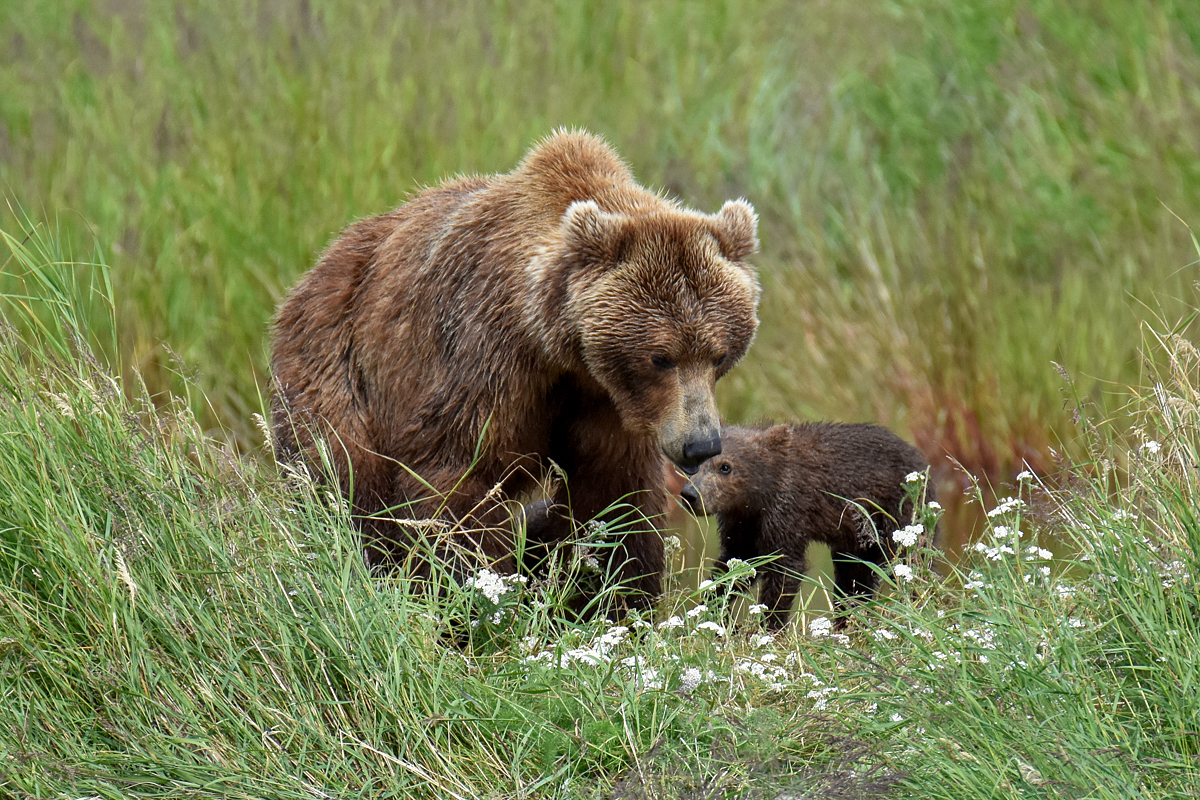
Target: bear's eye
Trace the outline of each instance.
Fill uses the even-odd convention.
[[[661,370],[669,370],[675,367],[675,363],[667,356],[661,354],[657,354],[651,357],[652,364],[657,368]]]
[[[715,367],[719,367],[727,360],[728,353],[723,353],[722,355],[715,359],[713,363]]]
[[[729,474],[732,470],[731,465],[727,462],[722,462],[718,467],[718,471],[722,474]]]

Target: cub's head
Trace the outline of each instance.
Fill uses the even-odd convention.
[[[782,445],[781,439],[786,437],[786,425],[762,430],[729,426],[722,430],[722,452],[704,463],[681,491],[681,497],[693,513],[711,515],[728,514],[758,516],[771,501],[776,493],[773,483],[775,468],[771,454],[778,451]]]
[[[748,202],[728,201],[717,215],[705,215],[660,202],[633,213],[608,213],[592,201],[572,202],[562,219],[557,269],[561,271],[564,311],[572,326],[566,334],[572,358],[612,399],[627,430],[655,436],[667,459],[691,474],[707,459],[722,451],[714,384],[746,353],[756,331],[759,288],[754,270],[741,260],[757,249],[756,217]]]

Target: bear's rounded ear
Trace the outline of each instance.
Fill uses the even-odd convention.
[[[733,261],[739,261],[758,250],[757,228],[758,218],[752,206],[744,198],[726,202],[718,213],[710,217],[714,234],[726,259]]]
[[[772,450],[778,450],[783,448],[791,437],[791,430],[789,426],[785,424],[773,425],[761,431],[760,436],[760,441],[763,446]]]
[[[572,201],[563,216],[561,226],[568,247],[571,251],[587,256],[589,261],[611,264],[622,261],[632,235],[630,221],[625,215],[603,212],[594,200]]]

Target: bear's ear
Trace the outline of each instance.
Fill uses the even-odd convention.
[[[739,261],[758,250],[757,228],[758,218],[752,206],[742,198],[726,202],[718,213],[710,217],[714,234],[726,259],[733,261]]]
[[[628,247],[632,233],[631,221],[625,215],[603,212],[593,200],[572,201],[563,216],[561,226],[565,241],[570,251],[585,256],[588,261],[595,263],[614,264],[622,260]]]
[[[791,436],[791,432],[790,427],[784,424],[770,426],[760,432],[760,444],[767,449],[773,451],[777,451],[784,448]]]

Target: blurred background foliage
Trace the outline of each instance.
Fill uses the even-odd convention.
[[[141,0],[9,0],[0,6],[0,185],[10,215],[45,220],[76,254],[95,251],[113,270],[116,328],[91,331],[124,374],[140,373],[153,394],[187,393],[206,427],[248,450],[261,443],[252,419],[268,392],[269,320],[278,301],[348,221],[394,208],[421,187],[456,173],[508,171],[531,143],[558,126],[581,126],[606,136],[644,182],[709,212],[731,197],[748,197],[761,215],[762,327],[750,355],[719,387],[727,420],[823,418],[876,421],[915,441],[933,462],[957,539],[967,534],[970,514],[957,508],[955,462],[997,487],[1026,467],[1052,475],[1058,454],[1083,455],[1072,418],[1078,402],[1118,410],[1140,378],[1138,324],[1149,319],[1173,325],[1195,301],[1196,253],[1188,226],[1200,219],[1200,11],[1194,2],[877,0],[660,2],[649,3],[212,0],[170,3]],[[1,277],[9,291],[23,276],[10,262]]]

